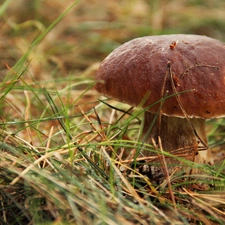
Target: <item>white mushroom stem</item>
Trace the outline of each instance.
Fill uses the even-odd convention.
[[[156,115],[149,112],[145,112],[143,135],[144,141],[152,144],[152,138],[157,142],[159,136],[161,140],[163,150],[184,158],[188,159],[197,163],[206,164],[213,164],[213,160],[211,154],[211,150],[208,148],[204,148],[201,141],[207,145],[207,139],[205,127],[205,120],[200,118],[193,118],[189,119],[189,123],[186,118],[170,117],[162,115],[160,122],[158,117],[155,121]],[[174,160],[172,158],[168,158],[166,162],[170,163],[174,163]],[[153,124],[154,119],[155,123]],[[192,125],[191,127],[190,122]],[[200,142],[199,137],[201,140]]]

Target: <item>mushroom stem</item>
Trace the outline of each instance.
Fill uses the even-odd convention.
[[[204,149],[204,147],[197,137],[197,134],[203,143],[207,144],[207,139],[205,127],[205,120],[200,118],[191,118],[190,121],[192,125],[184,118],[172,117],[161,115],[161,120],[157,119],[153,125],[154,120],[157,115],[149,112],[145,112],[145,119],[143,131],[143,138],[145,142],[152,144],[152,138],[157,144],[158,136],[159,136],[161,140],[163,150],[171,153],[171,154],[179,156],[198,163],[205,163],[212,164],[213,162],[211,155],[211,150],[208,148]],[[173,163],[174,164],[176,160],[172,158],[167,158],[166,161],[169,164]],[[153,155],[151,152],[146,155]]]

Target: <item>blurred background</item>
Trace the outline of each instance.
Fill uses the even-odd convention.
[[[28,60],[31,60],[28,70],[30,77],[35,80],[50,79],[65,76],[92,68],[96,68],[99,62],[114,49],[121,44],[131,39],[142,36],[149,35],[155,35],[175,33],[188,33],[206,35],[225,41],[225,0],[87,0],[79,0],[75,6],[55,28],[29,53]],[[75,1],[71,0],[21,0],[17,1],[9,0],[0,0],[0,75],[1,81],[8,72],[6,65],[12,67],[28,49],[35,38],[42,32],[65,10]]]

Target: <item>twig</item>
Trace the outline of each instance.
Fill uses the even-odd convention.
[[[193,129],[194,133],[198,139],[205,148],[206,149],[208,149],[208,146],[207,145],[201,138],[198,134],[196,130],[190,120],[190,119],[187,114],[182,103],[182,102],[176,89],[176,87],[174,83],[173,74],[171,66],[171,65],[170,61],[168,64],[168,68],[170,76],[170,77],[172,88],[175,94],[175,96],[180,107],[183,114],[184,114],[185,118],[188,122],[192,129]]]
[[[164,78],[162,87],[161,91],[160,95],[161,94],[160,108],[158,116],[158,132],[157,136],[160,136],[161,132],[161,123],[162,111],[162,107],[165,100],[164,101],[165,95],[165,86],[168,75],[168,72],[166,72],[166,74]]]
[[[164,153],[160,136],[158,136],[158,143],[161,154],[161,157],[159,158],[163,159],[159,161],[161,161],[162,168],[165,175],[166,180],[168,185],[168,188],[170,195],[174,208],[174,209],[177,213],[176,203],[172,188],[171,182],[170,180],[170,176],[168,170],[167,163],[165,159]],[[152,139],[152,142],[155,148],[157,148],[157,146],[154,139]]]

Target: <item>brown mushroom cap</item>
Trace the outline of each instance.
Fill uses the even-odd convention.
[[[163,102],[162,113],[169,116],[185,117],[175,95],[177,93],[185,111],[189,117],[212,118],[225,116],[225,44],[217,40],[205,36],[177,34],[173,35],[151,36],[134,39],[122,45],[113,51],[101,64],[96,76],[97,82],[96,87],[97,91],[107,96],[132,105],[137,106],[144,102],[143,107],[151,106],[149,111],[157,114],[160,104],[153,104],[161,99],[163,90],[163,95],[169,97]]]

